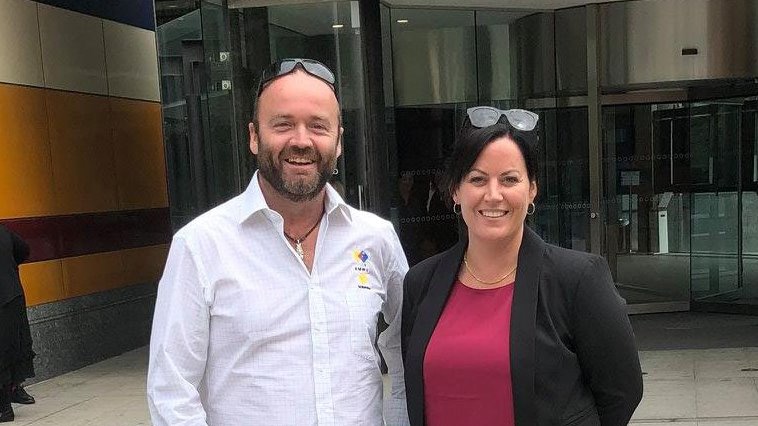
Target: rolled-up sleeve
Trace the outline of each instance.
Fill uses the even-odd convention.
[[[403,281],[408,268],[408,264],[396,233],[392,230],[393,239],[390,260],[385,267],[387,296],[382,310],[389,327],[379,336],[378,344],[387,365],[391,383],[391,389],[389,398],[385,398],[383,407],[385,424],[389,426],[402,426],[409,425],[406,402],[403,364],[401,350],[401,324],[403,289]]]
[[[175,237],[172,243],[163,275],[159,283],[151,336],[147,389],[148,404],[153,425],[206,425],[206,414],[201,402],[198,387],[204,374],[207,354],[209,330],[209,307],[205,294],[205,277],[201,265],[195,259],[186,241],[180,237]]]

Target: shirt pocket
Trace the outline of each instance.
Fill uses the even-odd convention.
[[[376,338],[377,324],[382,302],[381,296],[369,289],[361,288],[354,288],[347,291],[346,299],[349,310],[350,324],[350,341],[353,354],[370,361],[377,361],[377,355],[374,342]]]

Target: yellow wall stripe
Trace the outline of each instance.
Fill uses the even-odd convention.
[[[168,244],[164,244],[124,250],[87,255],[21,265],[20,271],[22,283],[26,291],[27,305],[31,306],[99,292],[132,285],[157,282],[162,273],[168,251]]]

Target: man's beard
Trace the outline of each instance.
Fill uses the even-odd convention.
[[[328,157],[324,157],[318,151],[311,147],[307,148],[289,147],[280,152],[279,161],[275,161],[273,154],[263,140],[259,139],[258,165],[260,174],[279,194],[293,202],[302,202],[311,200],[317,196],[325,186],[331,176],[336,164],[336,157],[333,150]],[[316,175],[311,176],[296,176],[291,179],[285,179],[281,165],[290,155],[309,159],[317,165]]]

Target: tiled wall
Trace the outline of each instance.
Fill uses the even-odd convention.
[[[106,2],[75,2],[64,0],[0,0],[0,180],[0,221],[21,234],[31,244],[33,261],[20,267],[29,306],[157,280],[161,273],[170,237],[165,162],[161,126],[155,33],[145,16],[152,16],[152,0],[110,0]],[[93,10],[71,5],[97,5]],[[150,5],[149,15],[143,8]]]

